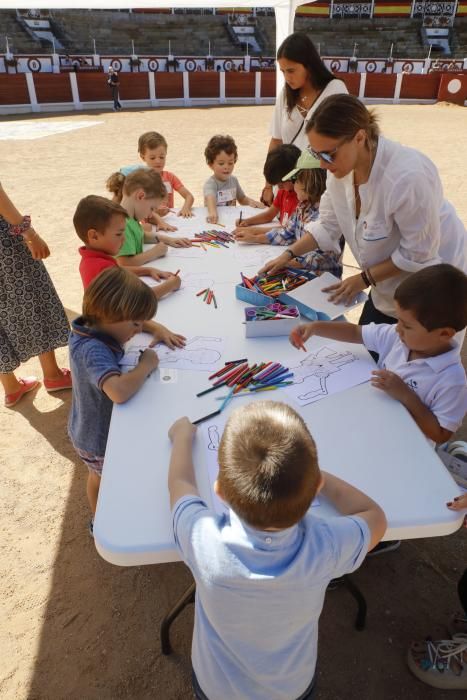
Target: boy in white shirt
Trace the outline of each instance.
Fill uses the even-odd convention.
[[[467,411],[467,382],[458,347],[454,340],[456,333],[465,329],[467,322],[467,276],[460,270],[448,264],[439,264],[422,269],[405,279],[396,289],[394,298],[398,320],[397,325],[373,323],[363,326],[342,322],[319,321],[301,325],[294,329],[290,336],[291,343],[299,349],[310,336],[315,335],[345,342],[363,343],[368,350],[379,354],[378,369],[373,372],[372,384],[399,401],[404,405],[427,438],[435,443],[445,443],[459,427]]]

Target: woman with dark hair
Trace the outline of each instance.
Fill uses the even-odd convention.
[[[344,82],[335,78],[322,61],[313,43],[305,34],[297,32],[288,36],[280,46],[277,53],[277,62],[285,80],[285,85],[276,101],[271,127],[271,139],[268,152],[282,144],[294,144],[303,151],[308,144],[305,127],[313,112],[326,97],[335,94],[348,93]],[[272,201],[272,186],[267,182],[262,193],[262,201],[270,205]]]
[[[400,282],[410,274],[430,265],[445,262],[467,272],[467,233],[453,206],[445,199],[438,171],[434,163],[418,151],[387,139],[381,135],[376,116],[355,97],[348,95],[334,95],[326,99],[313,114],[306,128],[310,152],[328,172],[326,191],[321,199],[319,220],[306,225],[307,233],[276,259],[268,262],[262,271],[273,272],[287,265],[291,260],[316,248],[339,251],[339,240],[343,235],[362,271],[328,289],[331,300],[349,305],[361,291],[370,288],[370,296],[364,307],[359,323],[396,323],[394,293]]]

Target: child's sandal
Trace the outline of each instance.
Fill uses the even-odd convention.
[[[416,677],[423,682],[433,687],[441,689],[467,689],[467,634],[458,633],[454,635],[452,639],[446,640],[432,641],[429,637],[423,642],[413,642],[408,651],[407,660],[409,668]]]

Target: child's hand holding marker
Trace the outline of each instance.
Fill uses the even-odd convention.
[[[308,324],[301,324],[294,328],[290,334],[289,339],[291,343],[295,348],[305,350],[303,351],[308,352],[304,344],[305,341],[310,338],[313,333],[312,323]]]
[[[173,275],[174,277],[174,273],[165,271],[159,270],[155,268],[151,268],[150,273],[150,277],[156,281],[159,282],[165,279],[170,279]]]
[[[192,246],[190,239],[186,238],[175,238],[168,236],[162,234],[158,236],[160,241],[168,246],[176,248],[187,248]]]
[[[157,353],[153,350],[148,348],[140,352],[139,366],[143,367],[147,372],[148,376],[157,368],[159,363],[159,359]]]

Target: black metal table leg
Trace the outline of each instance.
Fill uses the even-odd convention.
[[[160,640],[162,653],[165,655],[169,655],[172,651],[169,634],[171,625],[176,618],[184,609],[189,604],[194,603],[195,597],[195,583],[193,583],[185,591],[181,597],[174,606],[165,616],[162,620],[160,626]]]
[[[358,606],[355,624],[355,628],[360,631],[365,629],[367,609],[366,599],[361,591],[352,579],[350,575],[347,574],[342,577],[343,582],[347,589],[356,601]]]

